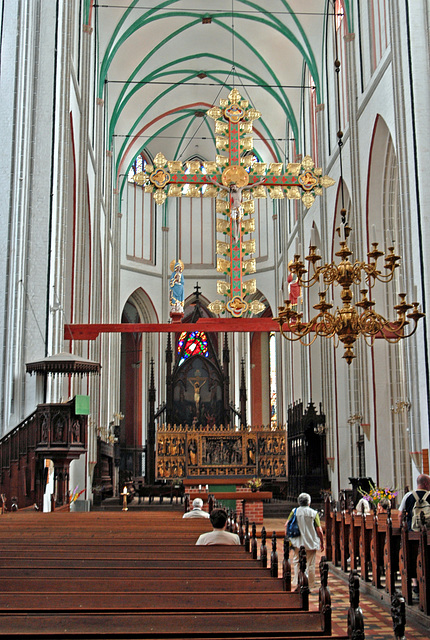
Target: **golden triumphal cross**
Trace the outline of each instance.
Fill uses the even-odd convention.
[[[219,152],[215,161],[202,163],[198,160],[186,162],[184,167],[182,161],[169,161],[159,152],[154,159],[154,166],[146,164],[145,171],[137,174],[134,179],[138,184],[145,185],[145,192],[152,192],[157,204],[162,205],[168,197],[182,197],[184,185],[189,185],[186,193],[187,197],[217,197],[216,212],[222,216],[217,221],[217,232],[224,234],[227,241],[217,241],[217,271],[225,274],[226,279],[217,281],[217,292],[225,296],[226,301],[213,301],[209,307],[216,315],[227,311],[234,317],[261,312],[265,307],[258,301],[246,302],[246,296],[256,292],[256,281],[242,279],[256,271],[256,260],[250,257],[255,251],[255,240],[245,240],[244,236],[255,231],[254,210],[254,198],[267,197],[267,193],[273,199],[301,199],[306,207],[310,207],[323,188],[334,184],[334,180],[328,176],[323,176],[321,169],[315,167],[313,160],[306,155],[300,163],[289,163],[284,173],[282,163],[252,163],[252,156],[245,153],[253,150],[252,130],[254,121],[262,115],[242,98],[237,89],[233,89],[227,99],[220,100],[220,107],[213,107],[206,112],[215,122],[216,146]]]

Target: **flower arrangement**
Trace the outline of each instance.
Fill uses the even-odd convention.
[[[365,500],[372,504],[376,506],[380,504],[381,502],[386,500],[390,501],[398,495],[398,491],[390,488],[384,487],[377,487],[370,483],[371,490],[367,493],[360,488],[358,490]]]
[[[262,484],[262,480],[259,478],[253,477],[252,479],[248,480],[248,486],[252,489],[250,490],[256,491],[261,488]]]
[[[77,484],[70,496],[69,501],[70,505],[71,504],[76,501],[81,494],[84,493],[85,489],[84,489],[79,492],[78,491],[79,486]]]

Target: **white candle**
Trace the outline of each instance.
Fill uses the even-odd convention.
[[[123,493],[126,494],[127,492],[127,488],[128,487],[124,486]]]
[[[324,289],[324,283],[323,274],[320,273],[319,278],[319,290],[321,293]]]
[[[299,255],[299,242],[298,235],[295,240],[295,255]]]
[[[372,224],[371,227],[371,242],[372,244],[377,243],[376,228],[374,224]]]
[[[301,256],[302,251],[302,247],[301,243],[299,243],[298,248],[298,255]]]
[[[314,227],[312,227],[311,230],[310,242],[310,246],[312,246],[316,247],[316,232]]]
[[[202,487],[202,485],[199,485],[199,491],[201,491]]]
[[[346,224],[342,223],[340,225],[340,241],[345,241],[345,225]]]
[[[415,283],[413,286],[413,291],[412,302],[418,302],[418,297],[417,286]]]
[[[386,229],[386,238],[388,247],[392,247],[394,246],[393,235],[391,230],[390,229]]]
[[[406,293],[404,291],[403,281],[403,277],[401,273],[399,273],[398,276],[398,294]]]

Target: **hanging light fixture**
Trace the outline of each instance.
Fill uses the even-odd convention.
[[[401,257],[394,252],[394,241],[389,237],[388,249],[382,271],[378,265],[378,261],[384,254],[378,247],[374,225],[372,225],[371,251],[367,255],[369,261],[350,261],[351,251],[348,245],[348,238],[352,229],[347,225],[344,198],[342,160],[343,132],[341,128],[340,96],[339,79],[341,65],[339,60],[336,40],[336,50],[335,71],[337,95],[337,112],[339,128],[337,133],[339,152],[341,199],[341,224],[337,229],[340,239],[340,250],[334,254],[340,258],[339,265],[334,262],[317,266],[321,258],[317,251],[314,228],[312,228],[309,255],[304,258],[309,264],[310,275],[301,258],[300,251],[296,245],[294,260],[289,266],[289,271],[297,277],[296,281],[300,287],[309,288],[319,282],[319,302],[313,307],[318,313],[307,322],[303,321],[303,313],[288,299],[284,301],[284,306],[278,308],[278,317],[273,319],[278,323],[282,336],[290,341],[299,341],[308,347],[319,337],[334,338],[336,348],[341,341],[345,350],[343,357],[349,365],[355,357],[354,345],[359,337],[363,336],[367,344],[372,345],[376,337],[384,338],[388,343],[395,343],[414,334],[421,318],[426,315],[419,310],[419,303],[414,299],[410,305],[406,300],[407,293],[399,290],[399,303],[393,307],[397,313],[397,319],[393,321],[388,320],[373,309],[375,301],[371,299],[372,288],[377,280],[386,284],[392,281]],[[341,288],[340,297],[344,306],[333,311],[333,304],[326,299],[328,287],[338,284]],[[352,305],[353,293],[351,288],[354,284],[360,286],[361,299]],[[406,333],[405,329],[413,322],[412,330]]]
[[[395,343],[414,334],[417,328],[418,322],[425,314],[419,311],[419,303],[413,300],[411,305],[406,300],[407,292],[399,292],[399,303],[393,307],[397,313],[397,319],[393,321],[388,320],[374,310],[375,301],[371,299],[371,290],[376,281],[388,283],[392,280],[401,257],[394,253],[394,246],[388,247],[388,252],[385,256],[384,273],[378,268],[378,260],[385,254],[379,250],[377,241],[372,241],[372,249],[367,255],[369,261],[350,261],[351,251],[348,246],[347,240],[350,230],[343,219],[340,229],[340,249],[335,255],[341,258],[339,265],[334,262],[316,267],[321,258],[314,243],[309,246],[309,254],[305,259],[313,273],[306,279],[307,270],[299,254],[295,254],[294,260],[289,267],[291,273],[295,274],[300,287],[309,288],[319,282],[319,301],[313,308],[319,312],[307,322],[303,322],[303,315],[289,300],[285,300],[284,306],[279,308],[276,320],[279,324],[281,335],[291,341],[299,341],[309,347],[318,336],[337,339],[336,346],[342,341],[345,351],[343,356],[349,365],[355,357],[353,348],[356,341],[361,334],[371,346],[377,336],[391,343]],[[326,299],[328,287],[332,285],[340,285],[343,306],[332,312],[333,304]],[[352,285],[360,285],[364,279],[368,288],[360,288],[361,299],[353,305]],[[413,326],[411,331],[404,333],[412,320]],[[313,337],[305,342],[304,338],[312,333]]]

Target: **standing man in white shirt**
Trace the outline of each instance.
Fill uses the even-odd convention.
[[[296,516],[298,525],[300,532],[300,536],[289,538],[293,548],[294,579],[297,586],[299,567],[299,548],[304,545],[306,552],[307,563],[308,583],[309,589],[313,588],[315,584],[315,565],[316,553],[318,549],[324,550],[324,538],[319,516],[317,511],[310,508],[311,497],[308,493],[303,493],[298,496],[298,502],[299,506],[296,510]],[[293,509],[288,518],[287,522],[293,517],[294,511]],[[288,526],[286,522],[285,528]]]

